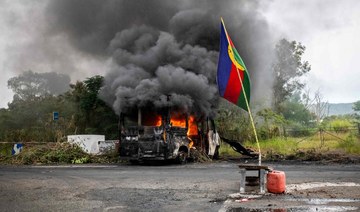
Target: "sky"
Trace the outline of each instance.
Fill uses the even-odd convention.
[[[335,1],[329,0],[315,0],[311,1],[293,0],[276,0],[265,9],[264,14],[269,22],[273,32],[279,33],[278,37],[284,37],[290,40],[295,40],[300,42],[307,47],[303,59],[309,61],[311,68],[305,79],[307,83],[307,88],[313,93],[318,90],[322,93],[324,100],[333,103],[348,103],[360,100],[360,70],[356,65],[360,58],[360,1],[354,0]]]
[[[311,66],[311,70],[304,78],[307,84],[307,88],[313,93],[318,90],[322,93],[324,101],[332,103],[348,103],[360,100],[360,71],[356,65],[360,58],[360,0],[345,0],[341,1],[331,0],[314,0],[310,1],[296,0],[276,0],[270,1],[260,0],[257,11],[266,21],[273,37],[274,43],[281,38],[298,41],[305,45],[306,49],[303,59],[308,61]],[[0,107],[6,107],[8,102],[12,101],[13,92],[7,87],[7,80],[20,74],[24,71],[31,70],[37,72],[47,72],[52,71],[69,74],[73,81],[82,80],[97,74],[103,75],[109,64],[109,58],[88,54],[84,51],[78,51],[68,40],[68,35],[64,33],[51,34],[47,29],[49,22],[45,13],[48,0],[31,1],[19,0],[0,0]]]

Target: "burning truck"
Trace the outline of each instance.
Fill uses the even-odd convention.
[[[146,107],[142,108],[137,108],[127,113],[121,113],[120,118],[120,146],[119,150],[121,158],[129,160],[131,162],[138,162],[148,160],[175,160],[180,163],[185,163],[191,156],[191,148],[196,149],[204,153],[213,158],[217,157],[220,144],[220,139],[215,127],[214,121],[209,118],[198,118],[194,115],[189,114],[170,108],[164,108],[160,109]]]
[[[119,129],[120,145],[119,150],[121,158],[133,161],[152,160],[163,160],[176,159],[184,162],[190,155],[190,150],[195,149],[211,157],[217,158],[220,138],[215,128],[214,122],[210,117],[215,117],[219,99],[219,91],[216,82],[218,58],[219,54],[217,50],[218,43],[213,41],[213,34],[206,32],[211,38],[205,46],[196,43],[188,42],[175,35],[171,31],[161,30],[157,27],[145,25],[133,25],[123,29],[115,34],[109,45],[108,51],[112,56],[109,70],[105,76],[99,95],[120,117]],[[224,142],[233,143],[234,148],[249,153],[239,142],[223,139]],[[183,16],[175,15],[173,21],[177,24],[176,19]],[[198,38],[204,40],[202,35]]]

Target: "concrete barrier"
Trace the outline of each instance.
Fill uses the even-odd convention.
[[[68,135],[67,138],[68,142],[74,144],[76,144],[81,148],[87,153],[92,154],[98,154],[100,153],[99,144],[100,142],[104,142],[105,140],[105,135]]]

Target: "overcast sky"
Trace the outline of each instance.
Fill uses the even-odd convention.
[[[312,69],[306,77],[308,88],[313,92],[319,89],[324,96],[324,100],[333,103],[346,103],[360,100],[360,71],[357,66],[357,62],[360,61],[360,1],[356,0],[314,0],[310,1],[298,0],[276,0],[270,1],[261,1],[260,11],[267,20],[275,38],[284,38],[301,42],[306,48],[304,59],[310,62]],[[0,85],[0,107],[5,107],[12,99],[12,92],[7,87],[7,80],[27,70],[38,72],[44,72],[55,71],[69,74],[74,82],[97,74],[103,74],[108,62],[108,58],[102,58],[86,55],[76,50],[66,42],[66,35],[59,34],[55,36],[45,34],[46,28],[44,12],[47,0],[30,1],[20,0],[0,0],[0,66],[1,70]]]
[[[311,1],[293,0],[278,0],[270,4],[265,14],[274,32],[280,33],[280,35],[289,39],[299,41],[306,46],[306,51],[304,57],[311,65],[312,69],[307,77],[307,83],[310,90],[315,91],[319,88],[325,99],[332,103],[346,103],[360,100],[360,70],[356,65],[360,58],[360,1],[356,0],[345,0],[341,1],[329,0],[315,0]]]

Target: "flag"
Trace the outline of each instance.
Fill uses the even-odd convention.
[[[217,76],[217,80],[220,96],[237,105],[243,109],[249,111],[247,105],[250,100],[250,81],[248,73],[245,65],[243,61],[237,51],[231,39],[228,34],[224,25],[223,20],[221,23],[220,45],[220,49],[218,65]],[[246,100],[244,93],[246,94]],[[239,76],[241,79],[240,81]]]

